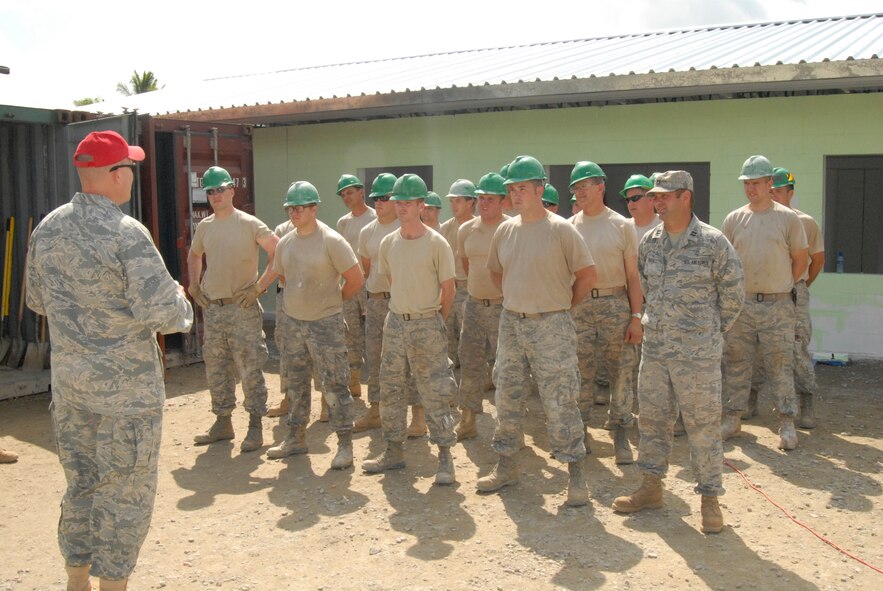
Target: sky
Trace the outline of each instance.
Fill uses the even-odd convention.
[[[203,79],[314,66],[480,48],[496,47],[725,24],[786,20],[883,12],[883,0],[622,0],[607,2],[568,0],[543,0],[539,2],[499,2],[492,0],[449,0],[427,3],[411,0],[273,2],[216,0],[154,0],[150,2],[97,0],[78,2],[54,0],[4,0],[0,5],[0,65],[11,69],[10,75],[0,75],[0,104],[53,108],[73,108],[73,100],[99,96],[110,104],[118,97],[117,82],[127,83],[134,71],[151,70],[162,86],[175,87]]]

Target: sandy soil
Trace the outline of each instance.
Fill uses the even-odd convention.
[[[204,447],[192,446],[192,437],[212,422],[202,365],[170,370],[157,503],[153,523],[129,588],[190,590],[337,589],[718,589],[882,589],[883,575],[841,554],[791,521],[729,468],[725,468],[724,532],[707,537],[699,532],[699,497],[693,496],[686,441],[678,438],[666,486],[665,508],[622,517],[609,508],[614,497],[632,491],[641,480],[636,467],[614,465],[609,433],[601,429],[603,408],[591,420],[595,452],[587,461],[592,501],[587,508],[565,508],[566,466],[550,459],[539,401],[532,399],[527,422],[527,447],[518,456],[524,473],[518,485],[484,497],[475,493],[475,480],[492,468],[493,407],[489,402],[479,419],[480,437],[453,448],[459,484],[452,487],[432,486],[437,460],[425,437],[406,444],[407,468],[377,477],[361,473],[360,460],[381,451],[379,431],[355,436],[356,469],[341,472],[328,469],[337,443],[327,424],[313,423],[307,431],[311,454],[277,461],[266,459],[266,448],[282,439],[284,428],[274,419],[265,421],[263,450],[243,455],[237,449],[248,420],[240,408],[234,416],[237,440]],[[881,473],[883,417],[883,363],[859,362],[847,368],[817,367],[822,392],[817,405],[820,427],[800,433],[800,448],[788,454],[775,449],[777,425],[768,400],[762,400],[761,415],[746,425],[742,435],[725,444],[726,458],[772,498],[819,533],[871,563],[883,568],[883,477]],[[48,394],[0,402],[0,445],[22,455],[18,464],[0,466],[0,590],[61,589],[65,578],[54,535],[65,481],[53,449],[48,412]],[[268,372],[271,402],[278,400],[278,375]]]

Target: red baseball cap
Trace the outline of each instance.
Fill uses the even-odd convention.
[[[145,152],[140,146],[130,146],[121,135],[113,131],[98,131],[89,133],[79,144],[73,158],[75,167],[103,167],[117,163],[127,158],[136,161],[141,161],[145,159]]]

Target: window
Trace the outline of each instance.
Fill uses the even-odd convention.
[[[883,155],[870,156],[839,156],[826,158],[826,173],[824,203],[824,234],[826,255],[825,272],[835,272],[840,253],[842,253],[843,272],[877,274],[883,273],[883,186]]]

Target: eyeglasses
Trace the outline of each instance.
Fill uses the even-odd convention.
[[[543,201],[542,203],[544,208],[550,208],[556,205],[556,204],[547,201]]]
[[[630,202],[636,202],[647,195],[646,193],[642,193],[642,194],[635,195],[630,197],[624,197],[625,201]]]
[[[304,212],[303,211],[307,209],[311,209],[317,206],[316,202],[310,204],[293,206],[289,206],[286,208],[289,213],[294,212],[299,214]]]
[[[391,196],[392,195],[382,195],[380,196],[376,196],[371,199],[375,202],[379,201],[386,202],[390,200]]]
[[[129,168],[134,175],[136,169],[138,165],[134,163],[127,163],[125,164],[120,164],[113,166],[109,169],[109,172],[112,172],[122,168]]]
[[[210,189],[205,190],[205,194],[208,196],[212,196],[216,194],[220,194],[226,191],[229,187],[225,186],[224,186],[216,188]]]

